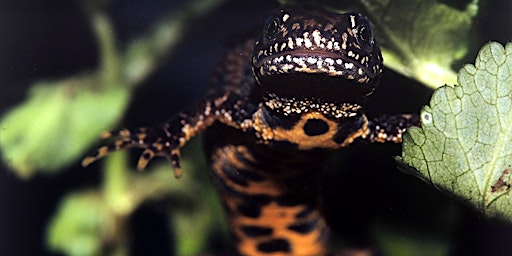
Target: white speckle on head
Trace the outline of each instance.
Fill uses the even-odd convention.
[[[280,51],[282,51],[286,48],[287,44],[285,43],[284,42],[281,46]]]
[[[339,65],[341,65],[343,63],[342,59],[336,59],[336,63]]]
[[[333,46],[333,45],[332,41],[328,41],[330,42],[327,42],[327,49],[331,50]]]
[[[288,37],[288,44],[287,44],[289,49],[293,49],[294,47],[293,39],[290,37]]]
[[[286,64],[282,66],[282,73],[288,73],[289,71],[290,70],[294,68],[294,65],[292,64]]]
[[[338,42],[334,42],[333,48],[335,51],[339,51],[340,49],[340,47]]]
[[[357,18],[353,15],[350,16],[351,27],[353,28],[357,27],[356,26],[355,18]]]
[[[300,67],[304,68],[308,67],[307,66],[303,58],[295,57],[293,57],[293,62],[300,66]]]
[[[311,48],[312,44],[311,40],[309,38],[305,38],[304,41],[304,46],[307,48]]]
[[[313,57],[308,57],[307,62],[311,64],[315,64],[317,61],[317,59]]]
[[[323,63],[324,63],[322,59],[318,59],[317,64],[317,68],[319,69],[323,69]]]
[[[313,40],[317,46],[320,46],[321,40],[322,38],[321,34],[319,30],[315,30],[312,32]]]
[[[367,76],[363,76],[365,77],[359,79],[358,82],[361,83],[366,83],[370,80],[369,79]]]
[[[347,47],[346,43],[348,39],[348,37],[347,33],[343,33],[342,36],[342,46],[341,46],[343,50],[346,50]]]
[[[354,64],[352,63],[345,63],[344,65],[346,69],[352,69],[354,66]]]
[[[301,46],[304,40],[301,38],[296,38],[296,44],[299,48]]]
[[[290,15],[288,14],[284,14],[282,18],[282,21],[285,22],[290,18]]]

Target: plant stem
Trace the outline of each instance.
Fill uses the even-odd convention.
[[[100,76],[102,87],[115,86],[120,85],[120,70],[118,50],[116,44],[116,35],[109,18],[103,11],[95,11],[90,13],[90,16],[92,28],[95,34],[99,50],[100,66]]]
[[[128,248],[129,244],[127,234],[127,221],[134,208],[132,197],[128,190],[129,176],[127,164],[128,153],[126,151],[122,151],[111,155],[112,156],[106,158],[105,165],[102,190],[104,199],[107,207],[114,219],[114,248],[110,251],[112,256],[123,255],[128,255]]]

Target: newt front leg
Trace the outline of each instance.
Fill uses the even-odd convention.
[[[209,100],[204,100],[199,102],[188,110],[181,112],[167,122],[159,126],[117,130],[106,132],[100,136],[104,139],[113,138],[116,140],[110,144],[101,147],[88,156],[82,161],[82,165],[86,166],[112,152],[130,148],[141,148],[145,149],[141,155],[138,162],[137,168],[141,170],[145,168],[150,161],[156,156],[163,156],[169,159],[174,169],[174,174],[177,179],[182,175],[182,171],[180,163],[180,149],[192,138],[209,127],[216,121],[220,121],[233,126],[240,126],[233,121],[232,113],[223,109],[230,94],[224,94]]]
[[[373,119],[369,123],[370,133],[366,140],[371,143],[372,142],[376,142],[383,143],[387,142],[400,143],[402,142],[402,136],[406,129],[412,126],[421,126],[419,117],[418,115],[404,114],[399,115],[383,115]]]

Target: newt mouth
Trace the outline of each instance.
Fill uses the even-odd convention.
[[[380,74],[380,68],[370,68],[364,65],[369,57],[349,56],[327,51],[295,50],[293,51],[288,51],[267,56],[254,61],[255,74],[258,76],[270,76],[278,74],[307,73],[305,74],[323,74],[334,77],[341,77],[347,80],[352,80],[358,83],[367,83],[372,79],[376,77]],[[361,58],[361,63],[354,60],[354,58]]]

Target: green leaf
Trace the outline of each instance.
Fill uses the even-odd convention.
[[[478,1],[466,1],[466,5],[458,6],[451,6],[436,0],[396,0],[392,1],[361,1],[368,14],[372,20],[379,42],[383,48],[383,55],[386,66],[402,74],[415,79],[433,88],[446,84],[454,84],[456,80],[456,75],[452,68],[453,63],[465,55],[468,49],[468,37],[472,22],[478,11]]]
[[[445,86],[435,91],[429,106],[424,107],[421,113],[422,128],[414,127],[408,130],[404,137],[402,161],[417,170],[407,170],[412,174],[416,175],[468,203],[487,216],[502,217],[512,221],[512,194],[511,190],[512,174],[512,43],[508,43],[505,48],[501,44],[492,42],[486,45],[481,49],[474,65],[466,65],[458,74],[459,85],[453,87]]]
[[[60,204],[57,215],[50,221],[47,238],[47,244],[52,250],[62,252],[68,255],[72,255],[76,256],[83,255],[101,255],[101,251],[104,237],[109,233],[106,227],[112,227],[113,220],[106,210],[104,202],[99,194],[94,192],[81,192],[67,195],[65,200]]]
[[[435,0],[395,0],[391,1],[375,0],[347,1],[308,1],[280,0],[283,4],[311,2],[342,12],[353,11],[360,11],[366,14],[372,22],[377,40],[382,49],[385,66],[404,75],[415,79],[433,88],[446,84],[454,84],[456,80],[456,74],[452,67],[456,61],[461,59],[468,52],[469,33],[473,19],[476,15],[478,10],[478,0],[460,2],[455,5],[452,0],[451,6],[446,2]]]
[[[20,177],[27,178],[34,174],[37,170],[48,172],[54,172],[60,168],[73,162],[82,154],[84,149],[97,139],[101,132],[113,126],[121,117],[130,97],[128,87],[120,86],[111,87],[100,90],[95,90],[96,79],[91,75],[54,82],[42,82],[37,84],[31,89],[29,98],[22,104],[8,112],[0,121],[0,148],[3,160],[9,168],[16,172]]]

